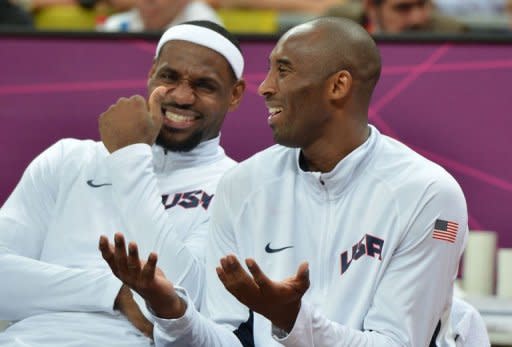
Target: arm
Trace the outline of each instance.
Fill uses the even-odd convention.
[[[95,311],[112,312],[114,300],[122,284],[105,269],[71,269],[63,266],[47,263],[39,260],[49,224],[53,215],[59,187],[60,174],[59,167],[63,159],[66,146],[72,146],[72,143],[62,141],[52,146],[34,160],[29,166],[15,189],[0,211],[0,278],[4,279],[0,288],[0,319],[17,320],[36,314],[53,311]]]
[[[185,290],[174,287],[156,267],[156,254],[151,253],[145,266],[139,260],[137,248],[133,242],[128,245],[128,256],[125,255],[124,242],[120,235],[116,235],[116,246],[108,246],[108,240],[103,237],[100,241],[100,247],[103,257],[109,264],[112,270],[123,282],[142,296],[153,313],[155,322],[154,337],[156,346],[192,346],[196,347],[235,346],[242,346],[237,337],[233,332],[249,318],[249,310],[239,303],[224,289],[215,272],[215,268],[218,264],[218,255],[235,246],[231,242],[225,243],[223,236],[212,236],[208,248],[207,264],[213,271],[207,271],[207,284],[205,290],[207,297],[203,301],[202,309],[205,316],[198,314]],[[224,215],[230,213],[224,205],[222,183],[217,190],[217,196],[212,206],[213,211],[212,222],[212,234],[217,234],[216,229],[230,219]],[[210,314],[210,318],[216,319],[215,323],[206,317]]]
[[[410,346],[427,346],[439,321],[446,322],[453,289],[453,282],[457,274],[459,260],[464,246],[467,233],[467,212],[464,197],[454,179],[445,179],[440,181],[422,198],[423,202],[417,213],[405,226],[407,233],[400,245],[394,252],[390,263],[377,287],[372,304],[365,318],[363,331],[354,330],[330,321],[314,310],[305,306],[298,319],[290,335],[281,341],[286,346],[303,346],[298,341],[313,341],[315,346],[328,345],[334,341],[342,341],[341,346]],[[453,243],[432,238],[433,225],[437,219],[447,220],[457,222],[459,226],[457,240]]]
[[[160,109],[160,102],[166,91],[165,87],[159,87],[151,94],[148,107],[143,97],[133,97],[129,99],[121,99],[100,117],[100,131],[103,143],[111,153],[107,163],[112,182],[113,199],[116,203],[120,214],[126,228],[125,232],[136,236],[139,249],[144,254],[154,251],[159,252],[159,264],[174,282],[186,288],[195,304],[199,304],[203,278],[204,246],[206,242],[208,214],[200,209],[187,212],[196,214],[194,222],[189,225],[179,225],[170,217],[162,203],[162,194],[158,186],[157,178],[153,170],[153,160],[151,147],[161,127],[162,117]],[[185,232],[179,229],[189,228]]]
[[[118,233],[115,237],[115,246],[109,243],[105,236],[101,236],[99,247],[105,260],[109,265],[113,273],[145,299],[148,306],[154,315],[155,326],[154,335],[156,346],[171,346],[175,347],[186,346],[234,346],[241,347],[240,342],[232,331],[214,323],[198,313],[184,289],[175,287],[171,282],[167,280],[163,272],[156,265],[158,256],[154,253],[150,254],[147,261],[143,262],[139,258],[137,245],[132,241],[128,246],[128,254],[126,253],[124,237]]]

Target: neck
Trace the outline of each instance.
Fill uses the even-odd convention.
[[[354,150],[361,145],[367,140],[370,131],[368,125],[364,123],[364,126],[341,128],[346,130],[338,131],[335,137],[328,138],[324,138],[311,145],[306,148],[302,148],[302,160],[307,171],[331,172],[336,165]]]

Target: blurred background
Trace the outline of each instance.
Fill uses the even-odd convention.
[[[469,210],[470,238],[463,258],[456,294],[463,297],[478,309],[486,322],[493,346],[512,346],[512,138],[509,133],[512,128],[512,0],[136,0],[0,0],[0,198],[0,207],[16,184],[28,163],[41,151],[59,139],[66,137],[98,139],[97,117],[120,97],[146,93],[146,78],[160,33],[168,27],[187,20],[206,19],[220,23],[239,37],[247,61],[244,77],[249,87],[240,108],[227,118],[222,135],[223,146],[234,159],[243,160],[274,142],[265,121],[267,112],[256,90],[267,70],[267,57],[279,36],[290,27],[316,17],[325,15],[351,18],[365,27],[375,37],[383,58],[383,73],[372,103],[369,120],[384,133],[402,141],[423,155],[445,167],[459,182],[466,195]]]
[[[37,30],[88,30],[129,32],[154,30],[158,31],[178,22],[193,19],[209,19],[222,22],[229,30],[240,33],[252,33],[277,34],[298,23],[315,16],[330,15],[349,17],[361,23],[372,33],[384,32],[395,33],[410,31],[448,32],[452,33],[490,31],[497,33],[511,31],[512,0],[506,0],[206,0],[202,1],[194,0],[0,0],[0,25],[9,28],[33,28]]]

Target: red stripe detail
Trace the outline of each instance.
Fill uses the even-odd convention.
[[[457,236],[457,232],[450,231],[438,230],[436,229],[432,232],[437,233],[448,235],[455,236],[455,237]]]
[[[452,243],[455,243],[455,240],[449,239],[445,239],[438,237],[433,237],[433,239],[435,239],[446,242],[454,244]]]
[[[454,243],[456,240],[456,238],[449,237],[435,233],[434,233],[432,237],[435,239],[437,239],[445,241],[452,243]]]

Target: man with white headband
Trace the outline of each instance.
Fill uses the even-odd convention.
[[[226,113],[238,106],[245,88],[242,78],[244,61],[236,39],[223,28],[212,22],[198,21],[171,27],[160,39],[148,77],[148,100],[141,96],[121,98],[99,117],[100,142],[67,139],[59,141],[36,158],[29,166],[15,189],[0,211],[0,319],[15,322],[0,335],[0,346],[99,346],[146,347],[152,345],[152,323],[145,317],[150,317],[143,300],[114,276],[98,252],[98,240],[102,234],[113,239],[116,232],[123,231],[129,239],[137,240],[141,257],[153,251],[160,253],[160,263],[177,284],[187,288],[198,308],[204,282],[204,258],[210,207],[220,175],[237,164],[224,153],[219,143],[220,130]]]

